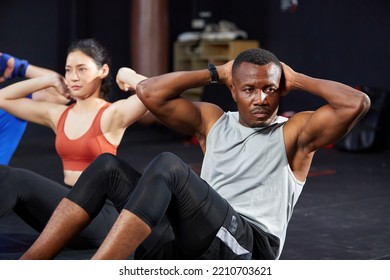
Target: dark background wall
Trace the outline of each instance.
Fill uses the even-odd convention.
[[[168,71],[172,70],[172,44],[180,33],[191,30],[191,20],[201,11],[212,11],[212,16],[209,21],[217,22],[222,19],[232,21],[241,29],[246,31],[250,39],[257,39],[262,47],[273,51],[278,57],[296,70],[315,76],[337,80],[353,86],[361,84],[379,88],[390,89],[388,66],[390,59],[390,2],[386,0],[355,0],[299,1],[296,12],[281,11],[281,1],[271,0],[243,0],[237,1],[215,0],[169,0],[169,50],[168,54],[170,63]],[[131,66],[130,55],[131,42],[130,25],[131,0],[117,0],[113,1],[97,0],[24,0],[6,1],[2,0],[0,8],[0,50],[27,59],[32,63],[51,68],[63,72],[66,50],[69,43],[79,38],[94,37],[100,40],[109,49],[113,62],[113,77],[120,66]],[[303,93],[294,93],[282,100],[281,109],[298,111],[306,109],[313,109],[321,105],[323,101],[309,95],[299,98]],[[114,98],[123,97],[116,87]]]

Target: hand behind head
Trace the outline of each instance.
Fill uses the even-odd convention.
[[[294,90],[294,77],[296,73],[292,68],[285,64],[286,63],[281,62],[282,66],[282,70],[283,70],[280,82],[279,89],[280,95],[283,96],[287,95],[291,90]]]

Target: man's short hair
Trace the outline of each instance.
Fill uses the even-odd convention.
[[[232,68],[232,69],[233,76],[235,71],[243,62],[245,62],[261,66],[266,65],[270,63],[273,63],[282,69],[282,66],[278,58],[271,52],[261,48],[254,48],[252,49],[248,49],[243,51],[238,55],[234,61]]]

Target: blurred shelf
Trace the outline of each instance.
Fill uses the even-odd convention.
[[[220,65],[232,60],[241,52],[246,49],[255,48],[259,48],[259,42],[256,40],[243,40],[217,41],[207,41],[203,40],[201,41],[196,41],[182,42],[178,41],[174,43],[174,51],[173,55],[174,59],[173,66],[175,71],[182,71],[193,70],[206,69],[208,63],[212,63],[216,65]],[[202,88],[196,88],[185,92],[185,95],[192,100],[201,100]]]

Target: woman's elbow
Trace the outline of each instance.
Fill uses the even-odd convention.
[[[144,80],[139,82],[136,87],[136,93],[140,100],[144,100],[148,98],[150,96],[149,92],[150,92],[149,86],[148,79],[146,79]]]

